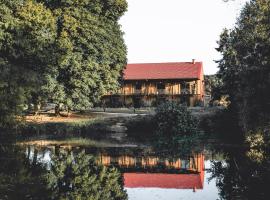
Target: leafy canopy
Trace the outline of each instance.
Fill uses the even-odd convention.
[[[47,74],[52,74],[53,70],[52,70],[54,61],[50,58],[53,51],[56,37],[56,22],[52,12],[44,7],[44,5],[30,1],[1,1],[0,24],[0,107],[0,125],[3,126],[9,124],[12,120],[12,116],[22,110],[22,106],[31,102],[35,103],[38,99],[38,97],[42,97],[41,90],[42,85],[47,84]]]
[[[219,62],[219,68],[218,77],[221,78],[223,85],[220,89],[221,93],[230,95],[229,96],[231,104],[231,108],[240,122],[240,126],[244,132],[247,132],[258,127],[267,125],[270,120],[270,102],[269,104],[270,95],[270,25],[269,21],[270,17],[270,1],[266,0],[252,0],[245,5],[235,27],[231,30],[224,30],[220,37],[218,50],[221,54],[222,58]]]
[[[118,22],[119,18],[123,15],[127,8],[127,2],[124,0],[68,0],[13,0],[15,1],[2,0],[0,8],[0,99],[0,120],[1,126],[7,125],[15,115],[19,115],[25,105],[32,103],[37,104],[48,101],[60,104],[61,103],[67,105],[69,109],[75,109],[80,110],[88,108],[98,102],[101,96],[108,92],[117,90],[123,69],[126,63],[126,48],[123,38],[123,33]]]

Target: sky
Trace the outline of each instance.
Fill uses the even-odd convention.
[[[168,189],[162,188],[164,189],[158,188],[126,188],[129,199],[130,200],[186,200],[202,200],[200,199],[212,200],[219,199],[218,190],[216,186],[216,180],[215,178],[210,181],[208,181],[211,176],[211,172],[205,171],[204,184],[204,185],[202,190],[199,189],[195,191],[197,192],[193,192],[193,189]],[[208,159],[208,161],[205,161],[205,168],[207,169],[211,168],[211,163]]]
[[[128,10],[120,20],[120,24],[122,25],[122,29],[125,33],[124,37],[128,50],[128,63],[144,63],[167,62],[185,62],[193,59],[204,62],[204,74],[214,74],[218,71],[217,64],[213,61],[221,58],[219,53],[215,50],[219,36],[224,28],[232,28],[234,25],[242,7],[247,0],[232,0],[226,3],[222,0],[127,0],[129,5]]]

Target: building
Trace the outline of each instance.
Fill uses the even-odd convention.
[[[202,105],[204,97],[204,81],[203,66],[202,62],[196,62],[193,59],[192,62],[159,63],[152,63],[130,64],[127,65],[123,73],[123,82],[121,88],[117,94],[108,94],[103,98],[104,102],[117,106],[132,106],[136,107],[145,106],[154,106],[159,102],[165,100],[173,100],[185,103],[189,106]]]

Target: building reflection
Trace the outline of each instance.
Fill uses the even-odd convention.
[[[111,165],[119,167],[123,173],[124,179],[124,183],[125,187],[130,188],[150,187],[157,188],[164,188],[187,189],[203,189],[204,177],[204,155],[201,153],[194,154],[180,158],[176,158],[170,159],[162,157],[156,156],[142,156],[120,155],[117,156],[113,155],[100,154],[98,157],[98,162],[104,165]]]
[[[28,149],[26,153],[31,160],[44,160],[41,162],[46,163],[50,162],[50,156],[57,153],[60,149],[73,152],[75,154],[83,150],[88,154],[92,155],[95,157],[97,164],[108,166],[113,166],[117,168],[122,172],[124,179],[124,186],[127,188],[159,188],[192,189],[194,190],[199,189],[203,189],[204,177],[204,153],[192,153],[188,155],[171,156],[157,153],[150,150],[140,149],[128,149],[108,148],[104,149],[94,148],[69,148],[53,146],[44,148],[39,148],[32,146],[26,148]]]

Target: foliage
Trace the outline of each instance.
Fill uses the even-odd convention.
[[[156,124],[154,120],[154,116],[150,115],[143,116],[139,115],[137,116],[127,120],[125,124],[125,125],[127,128],[127,135],[136,139],[144,142],[153,141],[155,138],[154,132]]]
[[[40,164],[33,162],[31,163],[25,155],[25,152],[13,145],[6,145],[0,144],[0,163],[1,161],[0,170],[0,200],[27,200],[31,199],[36,200],[48,200],[50,194],[46,187],[46,183],[44,177],[46,171]]]
[[[212,75],[205,75],[204,77],[205,93],[208,95],[216,96],[215,93],[216,88],[219,88],[221,84],[222,86],[221,79],[218,78],[216,74]]]
[[[52,199],[79,199],[84,200],[88,199],[95,200],[123,200],[127,199],[127,195],[123,189],[122,177],[118,171],[114,168],[108,168],[104,166],[100,166],[96,165],[93,157],[89,156],[82,152],[77,155],[70,153],[64,152],[60,152],[60,155],[54,156],[50,172],[48,176],[49,183],[49,187],[52,191]]]
[[[81,110],[90,107],[99,100],[101,96],[110,91],[117,90],[122,71],[126,63],[126,48],[123,38],[123,33],[118,22],[119,19],[127,9],[127,4],[125,0],[106,1],[102,0],[65,1],[57,0],[13,0],[15,1],[2,0],[0,8],[0,126],[7,126],[25,107],[25,105],[33,104],[38,105],[47,101],[51,101],[58,104],[63,103],[70,109],[74,109]]]
[[[117,89],[122,70],[126,63],[126,47],[123,38],[123,34],[117,21],[123,14],[126,11],[127,5],[125,0],[110,1],[96,0],[98,1],[87,0],[82,1],[45,1],[46,5],[53,11],[57,19],[57,29],[58,33],[57,42],[58,51],[57,52],[57,58],[58,74],[56,78],[56,85],[50,87],[51,93],[49,93],[50,99],[57,103],[63,103],[69,107],[78,110],[86,109],[92,106],[95,102],[99,101],[100,97],[106,93]]]
[[[1,1],[0,22],[0,107],[0,126],[8,126],[14,119],[14,115],[19,114],[22,110],[24,105],[30,102],[37,103],[42,95],[41,92],[41,86],[47,83],[47,74],[52,74],[53,59],[48,59],[52,53],[56,35],[56,22],[51,11],[47,9],[41,4],[35,3],[31,1],[5,1]]]
[[[270,120],[270,105],[269,101],[270,97],[270,43],[269,37],[270,31],[270,25],[269,21],[270,17],[270,1],[260,0],[250,0],[244,7],[235,27],[231,30],[224,30],[220,37],[219,46],[217,49],[222,55],[222,59],[218,61],[219,67],[218,77],[222,79],[223,85],[220,89],[220,94],[228,94],[231,103],[230,107],[238,119],[240,126],[244,132],[255,129],[261,126],[265,126]]]
[[[79,199],[84,200],[88,199],[95,200],[123,200],[127,199],[127,195],[123,188],[122,176],[117,169],[97,165],[94,158],[82,152],[78,154],[67,153],[67,151],[59,152],[57,148],[56,152],[50,162],[42,164],[39,159],[43,156],[43,160],[45,154],[40,155],[38,149],[34,148],[28,147],[26,152],[17,146],[10,144],[0,144],[0,160],[2,164],[0,166],[0,200],[27,200],[31,199],[36,200],[42,200]]]
[[[250,148],[248,152],[247,151],[247,156],[255,162],[260,163],[264,160],[267,155],[267,149],[269,148],[270,142],[270,133],[268,128],[268,131],[265,127],[265,129],[259,129],[254,132],[249,131],[246,138],[246,142],[249,146]]]
[[[40,123],[42,124],[34,123],[30,123],[20,124],[17,129],[20,134],[24,137],[34,136],[43,134],[45,135],[49,135],[47,134],[53,135],[57,137],[65,137],[74,135],[75,136],[82,136],[87,135],[92,133],[92,137],[93,135],[95,122],[96,123],[98,122],[94,120],[90,120],[88,121],[83,121],[68,123],[63,122],[55,123]]]
[[[200,123],[199,124],[200,128],[204,131],[205,135],[207,134],[209,138],[218,139],[224,142],[232,144],[233,143],[243,143],[244,138],[242,134],[240,134],[241,130],[238,125],[238,121],[237,116],[234,115],[233,110],[232,112],[230,108],[218,108],[216,111],[200,119]]]
[[[269,171],[269,154],[265,154],[266,156],[262,157],[259,154],[260,162],[257,162],[257,157],[256,159],[249,157],[244,149],[238,149],[231,148],[227,149],[223,149],[222,151],[225,158],[221,161],[211,161],[211,167],[210,171],[212,175],[209,180],[216,179],[216,185],[219,190],[220,199],[254,199],[263,200],[269,198],[269,188],[268,186],[270,182]]]
[[[154,119],[156,123],[156,129],[155,133],[159,138],[161,143],[168,143],[172,145],[177,145],[180,141],[198,134],[198,122],[196,118],[192,116],[190,112],[187,109],[187,107],[173,101],[169,101],[162,104],[158,106],[156,110],[156,114]]]

